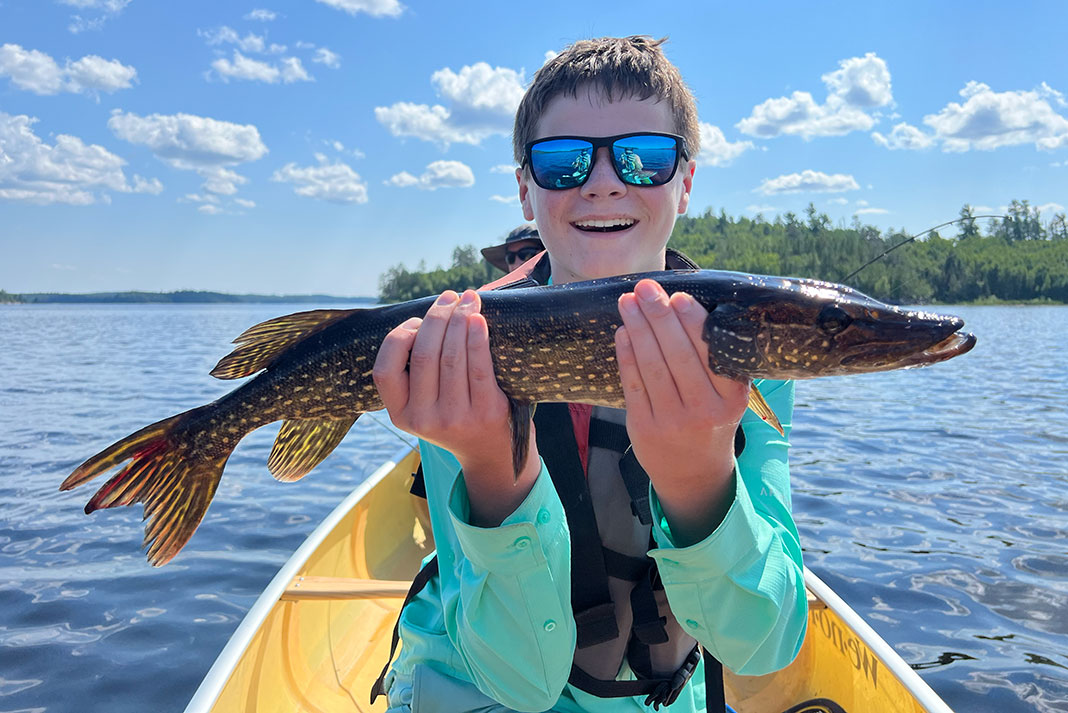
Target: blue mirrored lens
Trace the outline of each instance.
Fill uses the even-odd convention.
[[[576,139],[556,139],[538,143],[532,146],[530,158],[531,168],[537,183],[543,187],[554,189],[570,188],[581,185],[587,178],[592,164],[593,146],[590,142]]]
[[[648,135],[638,135],[619,139],[613,143],[613,155],[618,172],[624,182],[635,185],[662,185],[671,178],[675,169],[678,153],[677,141],[671,137]]]

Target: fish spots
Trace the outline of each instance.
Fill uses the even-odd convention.
[[[337,372],[337,376],[340,377],[347,375],[350,371],[350,369],[342,369]]]
[[[356,357],[355,361],[358,362],[364,361],[367,358],[366,355],[360,355]]]

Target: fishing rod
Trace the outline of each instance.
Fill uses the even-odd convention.
[[[963,217],[948,221],[911,236],[897,244],[887,249],[877,256],[862,265],[851,273],[840,280],[840,282],[845,283],[865,268],[879,260],[900,247],[914,241],[923,236],[944,227],[954,224],[988,218],[1008,219],[1009,216],[1003,215],[993,215],[986,214],[977,216]]]

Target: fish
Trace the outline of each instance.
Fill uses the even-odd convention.
[[[513,466],[518,474],[529,442],[529,410],[540,402],[577,402],[614,407],[624,407],[613,336],[622,323],[616,300],[643,278],[654,278],[669,293],[688,292],[709,312],[703,328],[710,371],[734,379],[800,379],[911,368],[944,361],[972,350],[977,337],[963,331],[961,318],[905,309],[880,302],[846,286],[814,280],[706,270],[677,270],[634,274],[552,286],[529,286],[480,292],[496,377],[511,407]],[[89,499],[84,512],[143,503],[147,560],[156,567],[170,561],[191,538],[212,500],[231,452],[244,436],[267,423],[283,421],[268,459],[267,469],[279,481],[299,481],[337,447],[360,414],[384,407],[371,377],[377,352],[387,332],[412,317],[423,317],[435,296],[365,309],[305,311],[275,318],[249,328],[233,341],[238,346],[209,372],[220,380],[254,377],[217,400],[148,425],[88,458],[63,481],[59,490],[70,490],[118,466],[124,466]],[[757,389],[751,389],[750,408],[782,433],[782,428]]]

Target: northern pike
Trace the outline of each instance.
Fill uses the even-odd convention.
[[[614,333],[622,323],[616,301],[643,277],[655,278],[668,293],[686,291],[709,311],[703,331],[711,371],[735,379],[798,379],[908,368],[940,362],[971,350],[976,337],[961,332],[962,319],[889,306],[842,285],[819,281],[704,270],[683,270],[630,275],[559,285],[480,292],[498,384],[512,404],[513,463],[518,473],[529,437],[529,408],[539,402],[578,402],[623,408],[624,400],[615,358]],[[283,420],[268,461],[268,470],[280,481],[294,481],[306,475],[336,447],[361,413],[383,407],[371,375],[377,351],[388,331],[412,317],[422,317],[436,297],[366,309],[306,311],[276,318],[252,327],[235,339],[236,348],[210,372],[220,379],[254,378],[215,401],[149,425],[87,459],[59,487],[67,491],[129,460],[88,502],[85,512],[143,502],[147,559],[158,567],[173,558],[193,534],[213,497],[230,453],[246,434],[266,424]],[[749,404],[765,420],[782,430],[755,388]]]

